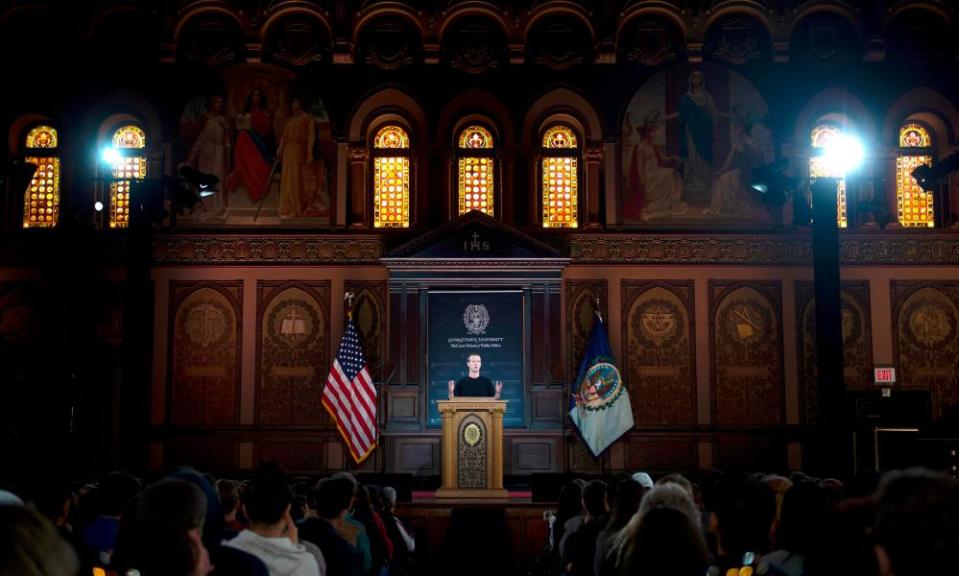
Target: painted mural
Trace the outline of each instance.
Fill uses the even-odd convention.
[[[632,98],[625,112],[622,125],[621,202],[623,224],[640,226],[713,224],[723,226],[771,226],[777,222],[776,209],[767,205],[759,194],[749,186],[752,170],[775,160],[775,152],[766,103],[755,87],[739,74],[725,67],[708,64],[682,64],[660,72],[645,82]]]
[[[323,101],[310,89],[295,83],[292,73],[272,65],[237,65],[221,73],[222,86],[189,97],[179,121],[179,142],[182,152],[180,167],[186,166],[201,173],[216,176],[219,181],[214,194],[206,196],[197,184],[185,183],[190,192],[176,205],[178,222],[202,225],[303,225],[312,227],[329,225],[331,217],[332,164],[335,151],[329,118]]]

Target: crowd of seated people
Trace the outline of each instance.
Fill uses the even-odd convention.
[[[691,479],[674,473],[655,480],[643,471],[628,478],[570,482],[563,487],[555,514],[551,514],[546,549],[531,573],[541,576],[587,575],[770,576],[838,575],[903,576],[952,573],[959,544],[959,481],[922,468],[889,473],[871,483],[845,485],[796,473],[789,476],[710,473]],[[0,575],[205,576],[209,574],[249,576],[405,576],[424,572],[412,560],[416,545],[408,523],[395,515],[396,490],[361,484],[344,471],[318,481],[289,477],[279,465],[264,462],[247,480],[214,479],[183,467],[149,483],[117,471],[95,483],[76,487],[55,477],[0,492]]]
[[[797,472],[789,476],[710,473],[693,482],[681,475],[673,474],[654,480],[644,471],[617,482],[572,480],[561,489],[556,513],[548,515],[548,541],[534,572],[541,576],[660,576],[813,576],[822,575],[905,576],[955,572],[955,550],[959,550],[959,483],[951,477],[921,468],[887,473],[876,486],[843,485],[834,479],[817,479]]]
[[[408,523],[395,514],[396,492],[393,488],[359,484],[349,472],[339,472],[310,486],[301,479],[290,478],[276,463],[264,463],[247,480],[215,479],[185,467],[147,484],[121,471],[110,474],[98,482],[77,487],[60,480],[33,482],[0,491],[0,576],[205,576],[209,574],[239,576],[404,576],[411,573],[415,539]]]

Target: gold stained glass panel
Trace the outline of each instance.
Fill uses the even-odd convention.
[[[26,137],[25,147],[29,149],[49,149],[58,147],[58,137],[57,130],[51,126],[41,125],[33,128],[29,131]]]
[[[899,134],[899,146],[905,148],[927,148],[932,146],[930,134],[926,128],[916,123],[908,123],[901,128]]]
[[[575,228],[578,224],[578,192],[577,157],[547,157],[542,159],[542,186],[543,228],[556,228],[560,227]]]
[[[115,148],[144,148],[146,145],[146,136],[142,129],[133,125],[127,125],[117,130],[113,136],[112,143]]]
[[[490,149],[494,147],[494,143],[492,135],[487,129],[481,126],[475,125],[467,128],[462,131],[458,140],[458,147],[462,149]]]
[[[554,126],[546,131],[543,138],[542,146],[545,148],[571,148],[575,149],[577,146],[577,139],[575,133],[569,128],[565,126]]]
[[[52,227],[56,225],[58,217],[60,194],[60,158],[52,157],[25,157],[25,162],[34,164],[38,167],[24,195],[24,206],[23,227],[27,228],[42,227],[40,228]]]
[[[485,157],[461,157],[458,162],[458,213],[463,214],[472,210],[478,210],[492,216],[494,215],[494,159]]]
[[[374,211],[373,222],[375,228],[408,228],[410,221],[409,199],[410,161],[408,157],[375,157],[374,162]]]
[[[130,208],[131,202],[130,193],[131,179],[142,179],[146,177],[146,158],[138,156],[120,157],[114,164],[113,173],[114,182],[110,185],[110,220],[109,227],[114,228],[125,228],[129,223]]]
[[[896,162],[896,177],[898,222],[905,227],[935,227],[934,208],[934,194],[923,189],[912,175],[912,171],[920,165],[931,165],[933,158],[927,155],[899,155]]]
[[[406,132],[399,126],[391,125],[382,128],[378,131],[374,139],[374,148],[381,149],[405,149],[409,148],[409,138]]]

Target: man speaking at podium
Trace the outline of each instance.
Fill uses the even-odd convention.
[[[467,366],[469,371],[468,376],[461,379],[455,382],[451,379],[448,383],[449,397],[452,400],[455,396],[472,397],[493,397],[493,399],[499,399],[502,389],[502,382],[497,381],[494,388],[493,383],[487,378],[480,375],[480,370],[482,363],[480,354],[469,354],[467,361]]]

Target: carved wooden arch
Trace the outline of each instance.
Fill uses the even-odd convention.
[[[570,16],[577,20],[586,27],[590,34],[592,44],[596,42],[596,30],[589,18],[589,14],[585,7],[567,0],[553,0],[539,5],[534,8],[522,32],[525,44],[534,26],[544,19],[554,16]]]
[[[844,89],[832,87],[815,94],[804,105],[797,116],[793,135],[797,150],[810,150],[809,134],[819,120],[824,116],[830,114],[838,114],[848,119],[859,130],[861,139],[865,141],[875,141],[876,131],[875,122],[871,114],[858,97]]]
[[[397,16],[412,24],[415,29],[419,31],[421,44],[422,44],[427,34],[424,24],[413,9],[405,3],[395,2],[384,2],[372,6],[368,6],[360,11],[353,28],[351,39],[354,47],[358,45],[359,37],[365,26],[383,17]]]
[[[650,3],[641,3],[635,4],[625,11],[624,15],[619,20],[615,33],[615,47],[617,54],[620,47],[620,41],[623,33],[634,20],[650,15],[664,16],[675,24],[678,28],[682,38],[686,38],[688,33],[688,28],[681,9],[673,3],[659,1]]]
[[[390,113],[403,118],[411,129],[411,140],[423,142],[428,134],[428,122],[422,107],[417,99],[399,87],[391,86],[380,88],[363,98],[350,114],[347,132],[350,142],[358,142],[368,137],[379,114]]]
[[[917,87],[899,96],[888,108],[884,119],[882,136],[884,142],[891,146],[896,145],[899,128],[910,118],[920,119],[931,128],[935,136],[937,149],[940,154],[946,153],[956,140],[955,130],[959,127],[959,111],[951,101],[938,92],[927,87]]]
[[[259,36],[261,41],[265,41],[272,26],[283,18],[290,15],[300,15],[305,16],[320,23],[325,29],[330,40],[334,38],[332,27],[329,21],[327,13],[314,4],[293,0],[278,3],[271,7],[259,31]]]
[[[550,120],[553,116],[562,115],[580,131],[580,135],[583,140],[583,149],[590,143],[602,142],[603,136],[602,123],[594,106],[581,94],[568,87],[561,87],[550,90],[538,98],[528,110],[523,120],[521,145],[523,149],[529,149],[534,142],[534,138],[541,132],[544,124]]]
[[[8,150],[14,155],[19,155],[23,146],[24,137],[29,129],[36,125],[43,124],[49,124],[56,128],[62,141],[62,131],[60,122],[51,118],[47,115],[36,113],[27,113],[17,118],[11,125],[8,134]],[[63,148],[62,144],[58,147]]]
[[[485,118],[497,139],[497,147],[503,150],[512,146],[515,141],[515,135],[510,112],[498,98],[485,90],[471,89],[460,93],[449,102],[439,115],[435,141],[439,146],[446,146],[455,138],[454,134],[463,127],[466,122]]]
[[[704,37],[710,28],[724,17],[736,14],[747,15],[762,24],[770,35],[770,39],[776,37],[776,29],[770,19],[769,7],[766,3],[755,0],[721,0],[712,6],[705,21],[702,26]]]
[[[9,20],[13,20],[22,14],[28,17],[31,13],[35,15],[50,15],[51,11],[49,7],[39,4],[32,4],[22,3],[11,6],[0,15],[0,27],[5,26]]]
[[[507,12],[488,2],[480,1],[468,1],[453,7],[441,13],[441,20],[437,28],[437,37],[441,44],[445,33],[450,26],[461,18],[472,16],[482,16],[491,20],[499,26],[508,42],[512,37],[510,25]]]
[[[833,0],[817,0],[807,3],[800,7],[791,20],[788,27],[788,37],[791,39],[797,27],[804,19],[815,14],[825,12],[837,15],[845,21],[851,26],[858,36],[862,36],[862,26],[853,9],[849,6],[843,3],[838,3]]]
[[[228,16],[237,26],[238,28],[242,29],[242,21],[240,16],[234,7],[228,2],[221,0],[195,1],[193,6],[186,8],[181,15],[176,24],[173,31],[173,39],[176,44],[181,33],[187,24],[192,20],[197,17],[208,14],[220,14]]]
[[[120,122],[129,121],[142,127],[154,144],[158,141],[167,140],[168,136],[160,119],[153,105],[138,93],[123,91],[119,91],[105,95],[95,102],[91,109],[95,111],[104,111],[108,113],[98,122],[97,143],[102,142]],[[151,145],[149,139],[148,149]]]
[[[889,9],[884,15],[882,25],[882,31],[885,35],[891,24],[900,16],[906,12],[914,11],[931,13],[936,16],[944,22],[949,29],[953,26],[952,8],[946,3],[939,0],[928,0],[921,3],[901,1],[897,5]]]
[[[130,15],[143,16],[150,17],[149,13],[138,6],[132,5],[120,5],[110,7],[98,13],[91,21],[86,31],[85,36],[88,40],[95,37],[95,34],[100,25],[111,17],[118,16],[122,17]]]

